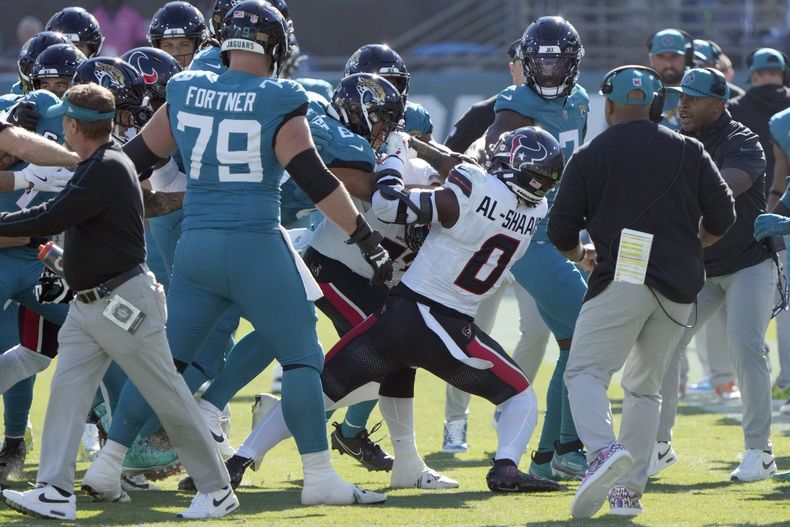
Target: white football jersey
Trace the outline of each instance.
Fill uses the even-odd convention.
[[[513,263],[524,255],[539,221],[547,214],[547,203],[545,199],[533,207],[525,205],[502,181],[475,165],[464,163],[452,169],[444,187],[455,192],[459,206],[459,218],[453,227],[445,228],[438,222],[432,224],[430,232],[414,261],[402,279],[402,283],[415,292],[462,313],[474,317],[480,303],[493,294],[503,281]]]
[[[343,232],[333,223],[324,218],[316,229],[309,244],[314,249],[325,256],[341,262],[354,272],[368,279],[372,278],[373,271],[356,246],[347,244],[348,235]],[[406,245],[404,225],[383,223],[370,211],[370,204],[355,198],[351,198],[355,205],[373,230],[378,231],[384,238],[381,244],[389,253],[393,263],[393,279],[387,284],[391,286],[398,283],[415,257],[415,253]],[[424,160],[412,159],[406,164],[403,175],[405,185],[431,185],[439,182],[437,174]]]

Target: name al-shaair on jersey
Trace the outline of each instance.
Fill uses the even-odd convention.
[[[529,87],[525,85],[511,86],[502,91],[497,97],[495,104],[495,112],[509,110],[531,119],[539,126],[551,134],[560,143],[566,164],[573,153],[583,143],[583,135],[589,109],[589,97],[584,88],[577,84],[567,98],[559,97],[552,99],[543,99]],[[543,220],[535,237],[539,241],[549,241],[546,232],[547,219]],[[549,205],[553,204],[554,198],[559,188],[560,181],[547,196]]]
[[[261,77],[238,71],[227,71],[221,75],[204,71],[184,71],[174,76],[166,87],[171,128],[183,161],[188,180],[184,204],[183,230],[208,228],[261,231],[279,231],[280,183],[284,169],[275,156],[272,140],[280,126],[292,116],[305,115],[308,99],[303,88],[295,82]]]
[[[451,170],[444,187],[453,190],[459,205],[459,218],[452,228],[444,228],[439,222],[431,224],[431,230],[413,262],[401,280],[411,290],[457,311],[474,317],[480,303],[492,295],[502,282],[504,276],[514,263],[524,255],[541,219],[547,214],[548,206],[545,199],[533,207],[522,204],[500,179],[488,174],[478,166],[464,163]]]
[[[315,250],[326,256],[342,263],[355,273],[370,280],[374,272],[356,247],[345,243],[348,238],[336,225],[324,219],[317,227],[309,244]],[[385,223],[378,219],[370,208],[370,204],[352,197],[354,204],[373,229],[379,232],[384,238],[381,244],[388,252],[393,263],[393,275],[388,285],[392,286],[399,282],[416,255],[409,247],[406,240],[406,226],[397,224]],[[440,182],[437,172],[424,161],[419,159],[413,159],[406,163],[402,174],[405,185],[429,186]]]

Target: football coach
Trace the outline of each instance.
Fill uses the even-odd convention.
[[[607,73],[600,90],[606,98],[605,115],[609,128],[577,151],[571,158],[563,173],[563,182],[549,215],[548,237],[569,260],[582,260],[585,252],[578,235],[586,228],[595,246],[598,260],[588,282],[588,291],[578,319],[565,375],[573,417],[579,436],[588,449],[589,470],[571,504],[573,518],[590,518],[608,498],[612,514],[634,516],[642,511],[640,499],[646,485],[648,462],[654,446],[661,401],[659,394],[665,371],[705,280],[703,246],[716,242],[736,220],[732,195],[713,162],[699,141],[676,133],[659,124],[663,102],[663,86],[656,71],[640,66],[624,66]],[[624,390],[623,411],[619,440],[614,435],[607,391],[613,373],[625,366],[621,383]]]

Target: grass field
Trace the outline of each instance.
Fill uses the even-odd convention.
[[[632,522],[600,514],[589,521],[571,521],[568,508],[578,483],[565,483],[562,492],[542,495],[495,495],[488,491],[484,479],[496,442],[491,420],[492,406],[485,401],[473,398],[469,424],[470,453],[452,456],[440,453],[443,417],[444,385],[423,371],[417,375],[417,422],[418,444],[428,464],[461,482],[460,488],[448,491],[399,490],[388,492],[389,500],[383,506],[355,507],[304,507],[300,506],[301,466],[292,440],[284,442],[268,455],[260,471],[249,473],[238,493],[242,508],[229,517],[200,525],[332,525],[345,526],[368,525],[598,525],[703,526],[714,525],[790,526],[790,482],[767,481],[749,484],[730,484],[727,475],[737,464],[737,454],[742,450],[742,435],[738,420],[739,406],[717,405],[702,396],[682,404],[675,433],[675,446],[681,460],[650,483],[643,501],[645,512]],[[177,477],[162,482],[163,492],[132,493],[132,504],[96,504],[78,493],[79,524],[117,526],[176,524],[175,512],[187,507],[192,495],[176,492]],[[250,428],[250,408],[255,393],[269,388],[269,372],[265,372],[233,401],[233,444],[241,442]],[[333,464],[345,479],[375,490],[385,491],[389,480],[387,474],[368,472],[346,457],[333,452]],[[790,470],[790,419],[775,414],[773,439],[779,470]],[[515,301],[507,299],[494,332],[508,350],[515,338]],[[37,435],[41,431],[52,367],[38,378],[31,419]],[[0,526],[53,524],[23,516],[0,504]],[[554,355],[551,351],[534,384],[542,405]],[[22,489],[35,480],[39,452],[36,448],[28,457],[26,480],[15,485]],[[619,414],[622,394],[616,381],[611,390],[614,414]],[[332,343],[332,332],[323,320],[321,327],[325,343]],[[86,463],[79,463],[78,478],[87,467]],[[537,431],[530,442],[531,449],[537,444]],[[521,466],[526,470],[528,463],[526,455]],[[386,435],[382,445],[390,447]],[[380,419],[377,409],[372,419]]]

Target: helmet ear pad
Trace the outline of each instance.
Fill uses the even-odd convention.
[[[660,123],[663,119],[663,111],[666,94],[664,85],[658,73],[653,69],[645,66],[637,65],[627,65],[613,69],[606,74],[602,82],[600,89],[601,93],[605,95],[611,93],[613,89],[613,80],[618,73],[627,70],[636,70],[643,71],[651,75],[659,84],[658,89],[653,92],[653,100],[650,107],[649,117],[651,122],[656,123]]]

